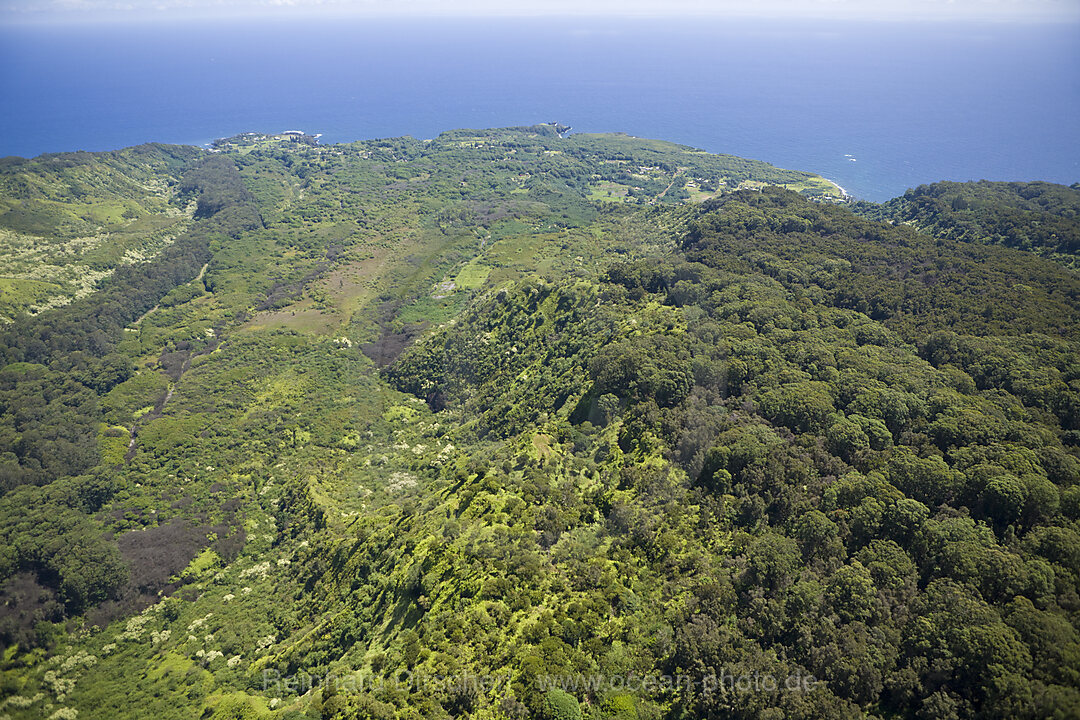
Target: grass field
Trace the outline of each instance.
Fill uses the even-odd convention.
[[[591,187],[589,198],[590,200],[606,202],[625,202],[632,199],[628,197],[628,186],[608,181],[602,181]]]
[[[486,265],[481,264],[476,258],[463,267],[457,274],[453,281],[458,288],[473,290],[483,286],[491,272],[492,268]]]

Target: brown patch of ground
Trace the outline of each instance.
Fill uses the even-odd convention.
[[[367,257],[340,264],[312,283],[310,293],[323,299],[317,304],[311,297],[306,296],[292,304],[282,308],[257,312],[243,325],[242,330],[286,329],[317,334],[332,334],[377,295],[383,271],[393,256],[387,248],[366,248],[362,251]]]
[[[257,313],[242,326],[243,330],[285,329],[318,334],[329,334],[342,323],[343,317],[335,311],[315,308],[311,300],[305,299],[293,305],[275,311],[264,311]]]

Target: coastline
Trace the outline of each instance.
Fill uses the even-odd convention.
[[[843,187],[838,183],[828,178],[824,178],[824,176],[821,177],[838,189],[841,193],[843,199],[848,200],[854,200],[855,198]]]

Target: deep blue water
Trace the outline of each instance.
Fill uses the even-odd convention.
[[[881,201],[917,184],[944,179],[1080,180],[1080,26],[933,25],[695,21],[508,20],[496,21],[405,20],[308,22],[203,23],[169,27],[148,24],[0,28],[0,156],[83,149],[100,151],[150,141],[200,144],[246,130],[322,132],[324,142],[404,135],[429,138],[448,128],[516,125],[558,120],[580,131],[616,131],[661,138],[824,174],[860,197]]]

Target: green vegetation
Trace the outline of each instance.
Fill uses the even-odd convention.
[[[189,211],[176,192],[183,168],[199,154],[195,148],[152,144],[109,153],[75,153],[43,155],[35,159],[7,158],[0,161],[0,319],[10,320],[21,312],[36,312],[61,305],[92,292],[115,268],[151,259],[186,229]]]
[[[350,718],[1068,718],[1080,715],[1080,289],[1075,271],[1032,253],[856,216],[819,177],[626,135],[560,135],[551,125],[325,145],[245,134],[217,144],[218,152],[159,148],[165,207],[184,210],[173,240],[143,261],[110,265],[97,290],[65,305],[16,315],[0,335],[0,713],[18,718]],[[136,150],[71,159],[120,198],[117,164]],[[40,214],[42,252],[64,244],[67,219]],[[63,196],[55,203],[73,218],[86,210]]]
[[[1069,187],[1044,182],[1012,183],[980,181],[967,183],[945,182],[923,185],[881,205],[860,204],[855,210],[869,217],[911,224],[933,235],[955,240],[997,244],[1035,252],[1074,268],[1080,249],[1080,183]]]

